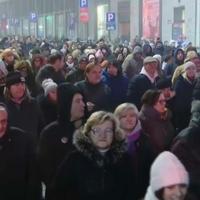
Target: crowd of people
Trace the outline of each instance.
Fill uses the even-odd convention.
[[[26,200],[109,200],[200,200],[200,71],[200,57],[195,47],[189,42],[186,46],[164,43],[158,37],[155,42],[135,39],[132,44],[108,43],[105,39],[83,42],[66,40],[55,42],[29,37],[21,40],[14,38],[4,38],[0,43],[1,48],[0,53],[0,200],[7,200],[15,199]]]

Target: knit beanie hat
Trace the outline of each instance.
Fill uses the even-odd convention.
[[[16,71],[12,72],[8,73],[8,74],[6,78],[6,87],[10,87],[12,85],[19,83],[25,82],[25,78],[23,77],[19,71]]]
[[[157,54],[152,57],[155,58],[160,62],[161,65],[162,61],[162,57],[158,54]]]
[[[150,178],[150,186],[153,192],[159,191],[161,189],[170,186],[180,184],[184,184],[188,186],[189,184],[189,177],[188,173],[183,165],[177,157],[173,154],[171,152],[165,151],[158,156],[154,162],[151,167]]]
[[[54,91],[57,89],[57,85],[53,80],[49,78],[50,79],[47,79],[43,80],[42,85],[43,90],[44,88],[44,93],[46,97],[49,93],[49,92]]]
[[[193,62],[189,61],[185,63],[184,64],[184,69],[186,70],[190,67],[195,67],[195,64]]]

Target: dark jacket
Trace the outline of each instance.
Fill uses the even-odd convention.
[[[198,123],[198,126],[190,126],[186,129],[182,130],[176,138],[172,147],[172,152],[179,158],[186,168],[189,173],[190,179],[190,184],[189,191],[192,195],[197,197],[197,199],[200,199],[200,169],[199,171],[200,165],[200,147],[199,143],[200,139],[200,127]]]
[[[92,112],[98,111],[101,110],[109,110],[110,108],[110,88],[102,82],[98,83],[100,84],[93,85],[88,82],[89,81],[84,80],[77,83],[76,86],[80,89],[84,96],[86,100],[86,102],[90,102],[94,104],[95,104],[95,106]]]
[[[84,70],[82,70],[78,68],[77,68],[73,71],[69,72],[69,73],[66,78],[66,81],[71,83],[74,84],[85,79],[85,74]]]
[[[140,119],[142,126],[142,127],[145,132],[149,137],[150,142],[154,153],[157,155],[163,151],[166,150],[168,150],[175,135],[175,131],[170,120],[170,114],[167,114],[165,118],[162,118],[161,114],[156,111],[153,107],[147,106],[143,106],[140,112]]]
[[[179,132],[188,126],[191,114],[190,114],[192,98],[193,96],[193,90],[195,86],[196,82],[190,82],[185,78],[182,76],[180,76],[176,82],[174,88],[176,95],[174,101],[174,105],[175,121],[176,127],[178,131]]]
[[[36,167],[35,152],[35,147],[33,142],[30,136],[19,129],[13,128],[8,128],[5,134],[0,140],[0,200],[11,200],[15,199],[26,200],[39,200],[40,192],[40,186]]]
[[[151,82],[147,76],[143,74],[140,74],[131,79],[131,81],[129,83],[127,94],[128,101],[136,105],[139,110],[141,107],[141,99],[143,95],[147,90],[156,88],[156,80],[155,83],[151,83]]]
[[[61,71],[56,72],[54,68],[52,67],[54,66],[52,66],[48,64],[49,65],[46,65],[40,69],[36,77],[36,83],[39,89],[41,89],[41,87],[43,80],[48,79],[46,78],[51,78],[55,83],[59,84],[65,82],[65,78],[63,72]]]
[[[75,143],[77,150],[68,157],[63,163],[57,174],[54,185],[55,186],[54,195],[55,198],[51,198],[53,199],[66,200],[70,199],[77,200],[109,200],[113,199],[118,200],[131,200],[135,199],[134,182],[134,177],[131,166],[130,157],[124,153],[123,144],[119,142],[112,146],[111,148],[104,156],[99,153],[92,144],[89,138],[81,133],[77,133],[75,140]]]
[[[39,138],[39,134],[42,129],[44,125],[44,122],[42,114],[40,109],[38,105],[36,100],[32,98],[28,98],[28,97],[24,99],[21,104],[17,104],[11,100],[9,100],[5,101],[6,104],[8,109],[9,117],[9,123],[10,125],[21,129],[30,134],[34,139],[36,142]]]
[[[47,96],[42,95],[37,98],[38,104],[40,107],[40,109],[42,113],[44,120],[45,125],[47,125],[57,120],[57,113],[58,115],[57,107],[57,103],[51,102],[48,98]]]
[[[200,77],[198,77],[194,88],[193,91],[193,99],[196,100],[200,100]]]
[[[45,127],[41,134],[39,145],[38,154],[38,160],[40,169],[41,179],[45,184],[47,188],[47,200],[48,198],[48,192],[50,191],[52,179],[55,175],[58,167],[61,163],[67,154],[74,150],[74,147],[72,143],[72,138],[75,128],[74,123],[70,121],[71,115],[71,108],[73,97],[76,93],[79,93],[79,90],[74,86],[70,84],[65,83],[58,86],[58,119],[54,122]]]
[[[132,133],[128,135],[127,141],[128,147],[128,153],[131,157],[133,166],[134,174],[135,172],[136,192],[135,190],[137,199],[140,199],[144,197],[148,186],[149,185],[150,173],[150,168],[154,160],[156,155],[153,152],[153,150],[151,146],[149,136],[145,134],[143,130],[141,128],[140,122],[138,121],[137,125]]]
[[[126,97],[128,86],[128,79],[121,74],[117,75],[116,77],[112,76],[106,71],[103,72],[103,77],[102,79],[105,84],[111,89],[110,95],[110,99],[112,107],[112,111],[113,110],[119,105],[122,103],[126,102]]]

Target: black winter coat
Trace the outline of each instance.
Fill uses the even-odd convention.
[[[53,200],[59,199],[60,200],[109,200],[113,199],[118,200],[135,200],[135,195],[134,178],[133,171],[131,167],[130,157],[126,154],[123,153],[123,151],[119,145],[110,149],[104,156],[97,152],[91,143],[87,138],[82,135],[75,144],[78,150],[71,154],[63,163],[57,174],[54,185],[54,193],[52,196]]]
[[[0,140],[0,200],[11,200],[15,199],[26,200],[38,200],[40,196],[40,187],[38,175],[36,166],[35,151],[35,147],[33,142],[30,136],[19,129],[13,128],[8,128],[6,133]]]
[[[100,84],[94,85],[90,84],[89,82],[84,80],[77,83],[76,86],[80,89],[82,93],[85,97],[86,102],[90,102],[94,104],[95,104],[94,108],[92,112],[98,111],[101,110],[109,110],[110,108],[110,88],[102,82],[98,83]]]
[[[191,114],[190,112],[191,108],[191,104],[193,96],[193,92],[196,82],[190,83],[187,79],[182,76],[180,76],[178,80],[176,82],[174,88],[176,95],[174,101],[174,107],[175,121],[176,127],[178,131],[179,132],[188,126]]]
[[[128,101],[136,105],[139,110],[141,107],[141,99],[143,95],[147,90],[156,88],[156,82],[155,84],[151,83],[151,82],[148,78],[148,77],[143,74],[136,75],[138,76],[133,77],[129,83],[127,95]]]
[[[189,126],[189,127],[181,131],[177,137],[176,138],[173,145],[172,146],[172,152],[179,158],[186,168],[189,173],[190,178],[190,182],[189,193],[190,193],[197,198],[195,199],[200,199],[200,149],[200,126],[196,127],[192,126]]]

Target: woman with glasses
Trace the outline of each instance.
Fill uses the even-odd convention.
[[[140,112],[140,119],[142,126],[143,129],[147,135],[149,135],[150,142],[152,146],[153,150],[156,155],[163,151],[168,149],[170,146],[173,139],[175,135],[175,131],[170,120],[171,116],[170,112],[169,111],[166,107],[166,100],[163,94],[160,90],[149,90],[143,95],[142,100],[142,108]]]
[[[113,199],[118,200],[131,200],[135,199],[134,184],[134,178],[129,157],[125,152],[126,150],[122,134],[117,121],[113,114],[101,111],[92,114],[82,129],[75,133],[74,144],[77,150],[68,157],[63,163],[59,170],[54,183],[54,191],[52,195],[52,199],[66,200],[70,199],[77,200],[109,200]]]

